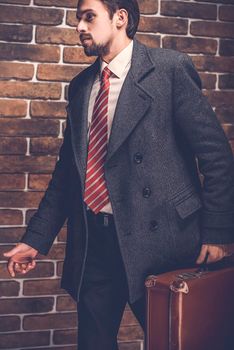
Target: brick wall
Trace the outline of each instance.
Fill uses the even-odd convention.
[[[92,60],[84,55],[75,30],[76,21],[75,16],[76,0],[1,0],[0,11],[0,162],[0,312],[0,349],[49,349],[72,350],[76,349],[76,305],[59,287],[66,235],[66,228],[62,229],[48,257],[39,257],[36,269],[25,276],[14,279],[9,278],[2,252],[12,247],[22,235],[29,219],[35,210],[50,178],[62,140],[62,133],[65,121],[66,87],[70,79],[88,65]],[[173,1],[167,0],[140,0],[141,16],[138,38],[143,42],[155,47],[173,48],[190,54],[202,78],[204,91],[215,110],[234,149],[234,24],[234,0]],[[124,314],[119,334],[120,350],[143,350],[143,335],[135,319],[127,307]]]

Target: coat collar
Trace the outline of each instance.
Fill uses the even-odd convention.
[[[150,105],[153,98],[145,85],[147,85],[142,83],[149,73],[154,70],[154,65],[148,52],[148,48],[134,39],[131,67],[128,73],[121,90],[117,104],[108,145],[108,151],[106,163],[110,160],[138,123],[144,116]],[[94,80],[100,68],[100,61],[98,58],[92,65],[82,72],[78,82],[77,91],[69,104],[67,109],[71,125],[72,143],[74,151],[76,163],[82,179],[85,180],[85,175],[87,151],[87,120],[89,99]]]

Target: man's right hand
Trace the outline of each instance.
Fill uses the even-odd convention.
[[[33,269],[36,265],[35,258],[38,253],[38,251],[30,246],[24,243],[18,243],[14,248],[9,251],[5,252],[3,255],[8,258],[9,258],[8,262],[8,266],[7,266],[9,274],[12,276],[10,277],[15,277],[16,273],[20,273],[24,274]]]

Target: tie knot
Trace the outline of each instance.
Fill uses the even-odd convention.
[[[105,82],[106,81],[109,79],[112,73],[108,67],[106,66],[103,70],[101,76],[101,81]]]

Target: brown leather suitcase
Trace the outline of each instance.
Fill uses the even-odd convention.
[[[196,268],[182,269],[157,275],[148,276],[145,282],[146,289],[147,309],[147,315],[146,350],[234,350],[234,266],[233,259],[224,258],[220,263],[210,264],[210,271],[200,271]]]

